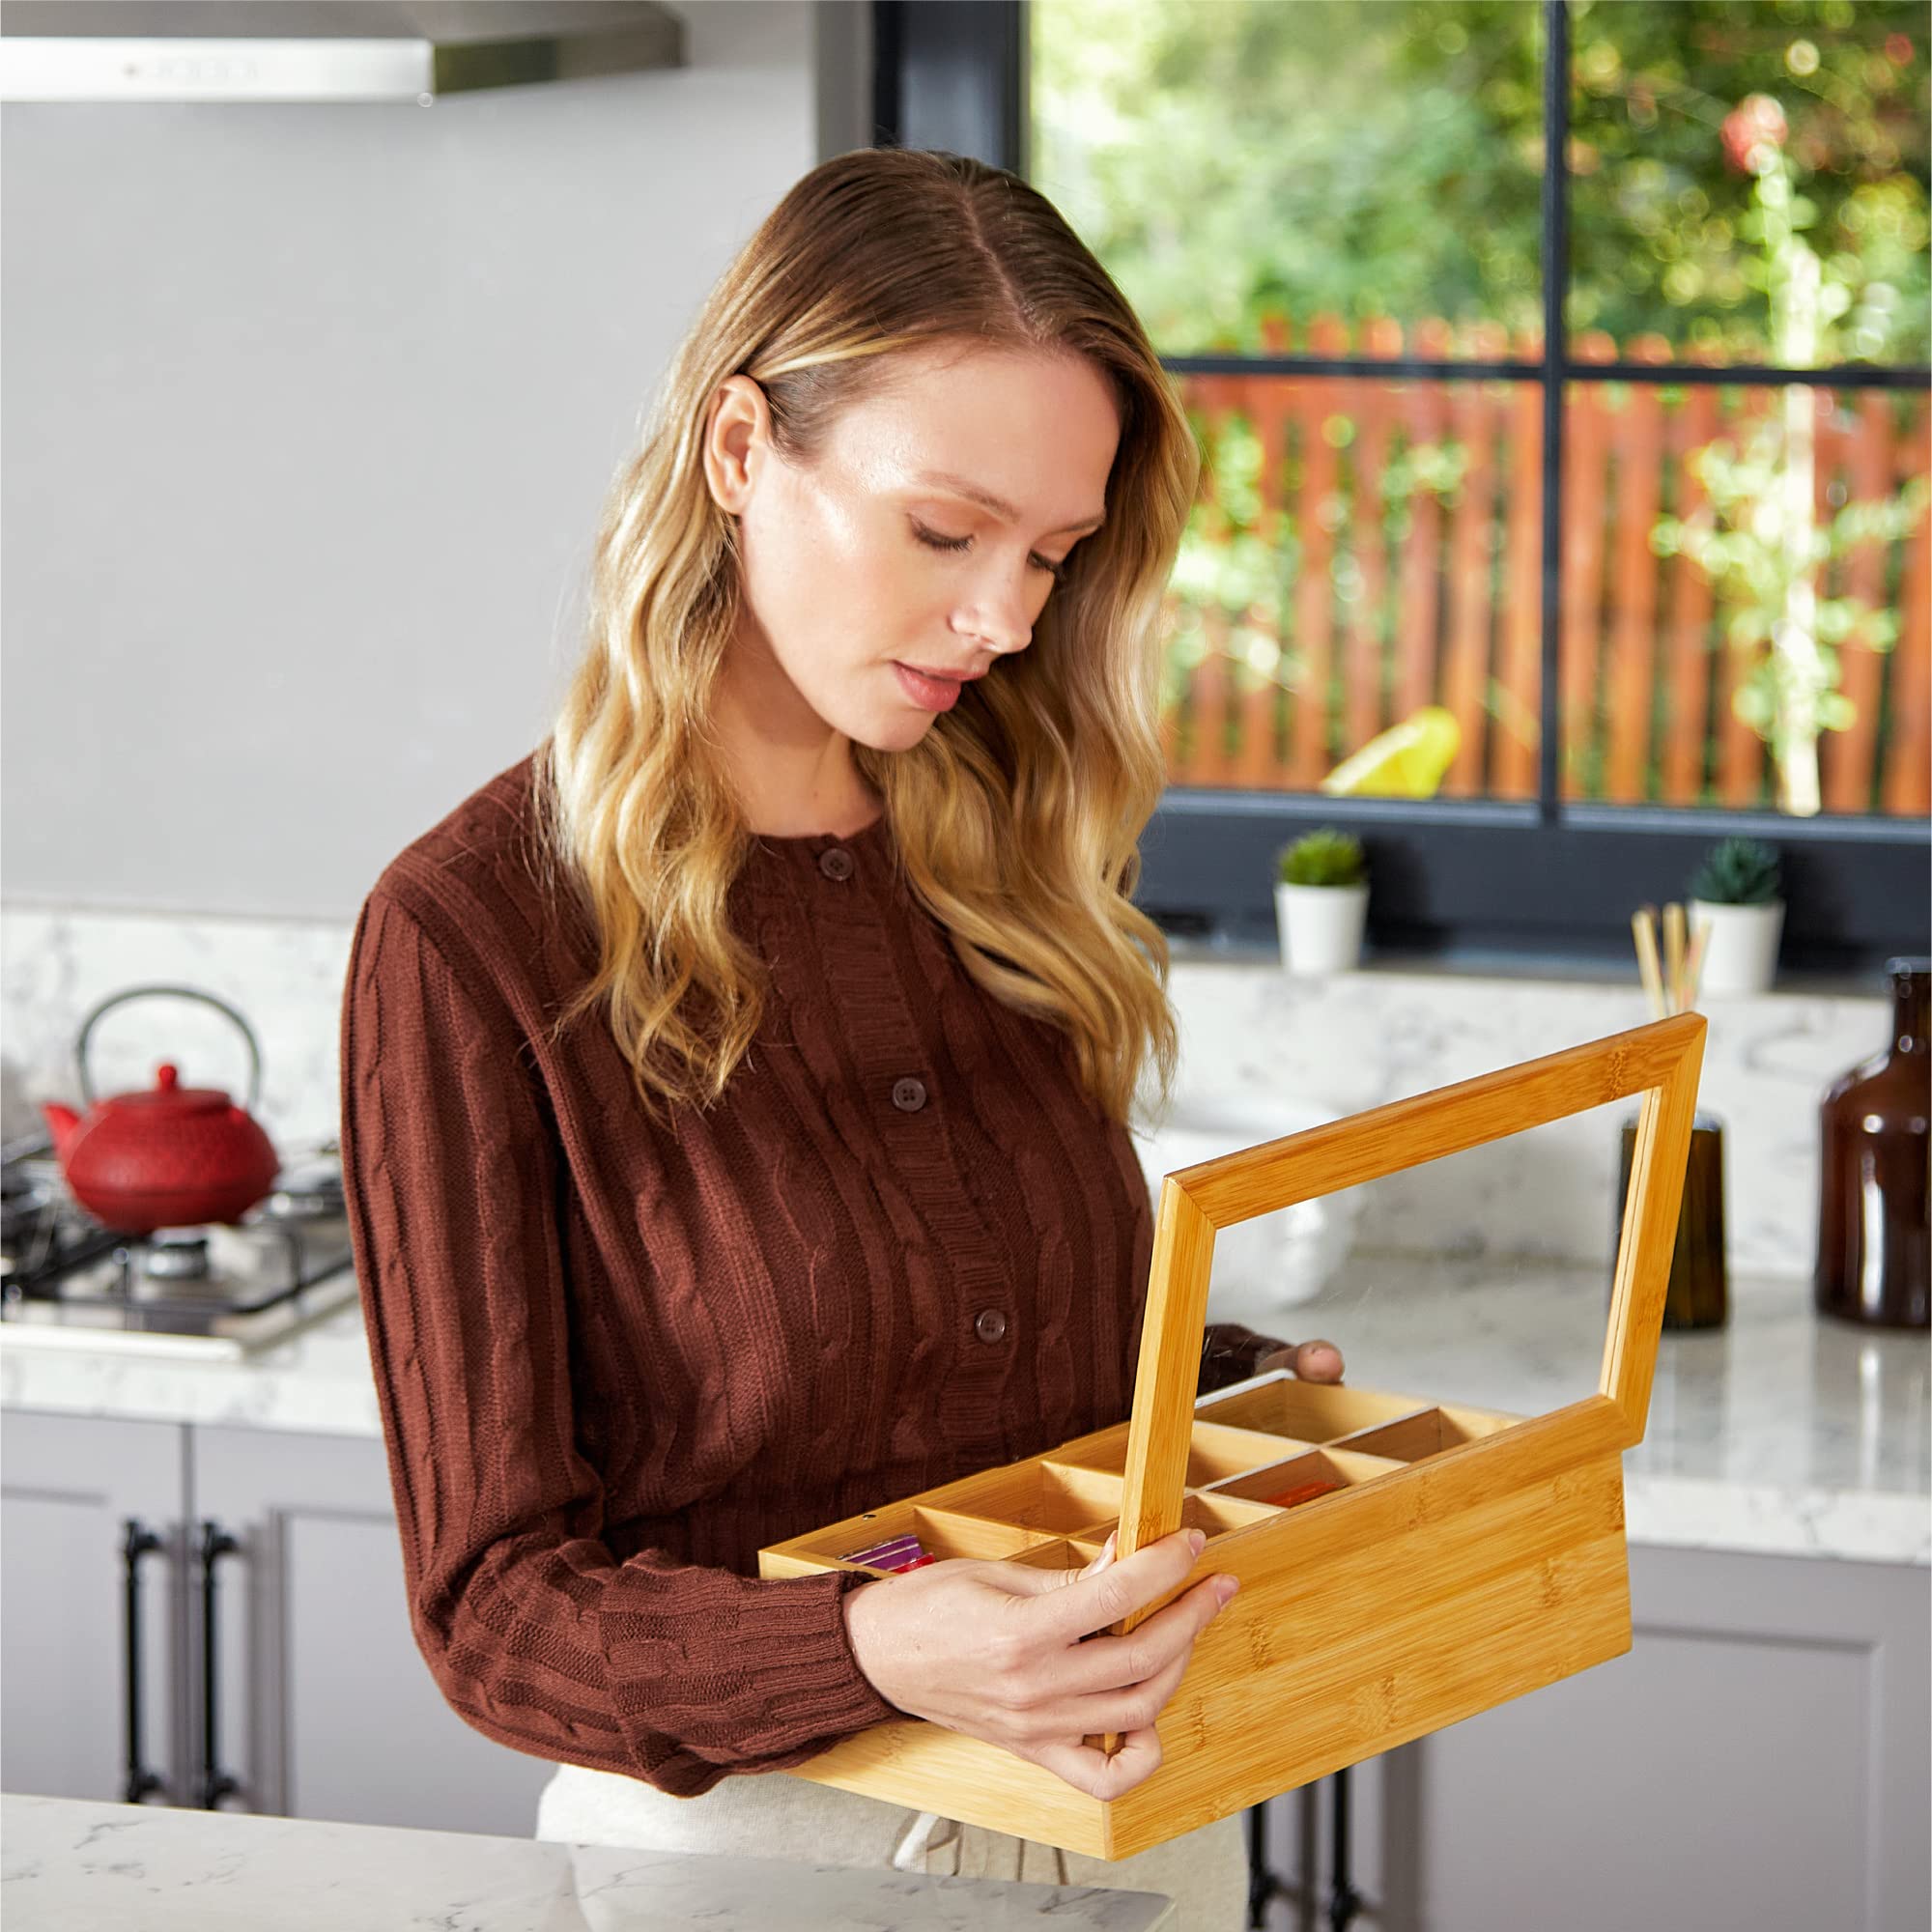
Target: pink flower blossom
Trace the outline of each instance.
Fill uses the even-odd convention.
[[[1721,139],[1728,164],[1737,171],[1754,174],[1766,173],[1776,151],[1781,147],[1787,132],[1786,119],[1777,101],[1768,95],[1754,94],[1742,100],[1722,122]]]

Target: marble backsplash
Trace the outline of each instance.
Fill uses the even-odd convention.
[[[1170,981],[1183,1040],[1177,1096],[1195,1117],[1225,1108],[1265,1122],[1274,1107],[1350,1112],[1642,1023],[1648,1013],[1635,984],[1472,977],[1444,971],[1370,970],[1326,980],[1291,980],[1267,962],[1179,959]],[[0,911],[0,1131],[10,1141],[41,1130],[40,1099],[80,1100],[74,1036],[90,1009],[113,993],[137,984],[185,985],[213,994],[245,1014],[262,1049],[259,1117],[288,1160],[334,1134],[337,1118],[337,1024],[351,932],[349,923],[207,918],[14,905]],[[1887,1043],[1889,1005],[1876,990],[1870,998],[1786,993],[1712,1004],[1700,1103],[1723,1122],[1729,1250],[1734,1266],[1764,1274],[1807,1275],[1812,1265],[1817,1191],[1817,1101],[1833,1077]],[[1612,1240],[1617,1109],[1587,1115],[1373,1184],[1355,1224],[1358,1249],[1606,1263]],[[151,1085],[159,1060],[176,1060],[185,1081],[248,1094],[248,1050],[230,1019],[199,1003],[158,997],[128,1002],[100,1017],[89,1044],[89,1070],[97,1095]],[[1231,1134],[1231,1149],[1289,1128]]]
[[[1268,965],[1179,962],[1169,983],[1182,1037],[1178,1092],[1194,1112],[1228,1106],[1250,1118],[1275,1096],[1348,1114],[1642,1024],[1651,1016],[1633,966],[1630,984],[1375,969],[1318,980],[1292,979]],[[1735,1269],[1808,1278],[1814,1265],[1818,1190],[1818,1101],[1838,1074],[1889,1043],[1890,1007],[1888,997],[1780,993],[1710,1002],[1698,1107],[1722,1124],[1727,1253]],[[1356,1249],[1473,1257],[1488,1253],[1608,1264],[1614,1248],[1619,1122],[1632,1109],[1620,1103],[1372,1183],[1356,1221]]]

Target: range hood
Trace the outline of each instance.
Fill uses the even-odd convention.
[[[54,101],[430,101],[442,95],[684,66],[684,23],[670,9],[652,0],[9,0],[0,14],[0,99]]]

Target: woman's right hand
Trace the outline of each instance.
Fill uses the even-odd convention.
[[[1092,1635],[1183,1583],[1200,1554],[1201,1531],[1177,1531],[1116,1563],[1112,1545],[1082,1571],[1054,1571],[1009,1562],[951,1559],[854,1589],[842,1601],[853,1649],[866,1677],[896,1708],[960,1733],[983,1739],[1044,1767],[1096,1800],[1115,1800],[1157,1770],[1163,1755],[1153,1721],[1179,1687],[1197,1635],[1235,1594],[1236,1578],[1224,1575],[1207,1577],[1124,1635]],[[1083,1739],[1120,1733],[1122,1748],[1111,1758]]]

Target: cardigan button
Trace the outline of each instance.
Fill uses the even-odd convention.
[[[855,870],[855,860],[849,851],[840,847],[831,847],[819,856],[818,866],[822,874],[829,879],[841,882],[850,878]]]
[[[1008,1327],[1007,1318],[1000,1310],[990,1308],[981,1311],[975,1320],[975,1331],[981,1342],[990,1345],[999,1343],[1006,1335]]]
[[[918,1078],[906,1077],[896,1081],[892,1091],[893,1104],[903,1112],[916,1112],[925,1104],[927,1094],[925,1087]]]

